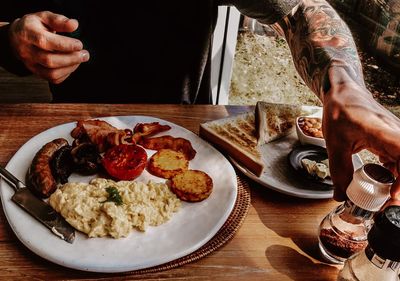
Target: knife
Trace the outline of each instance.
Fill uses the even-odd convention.
[[[75,231],[73,227],[67,223],[63,217],[58,213],[49,205],[45,202],[33,195],[29,189],[19,180],[8,171],[4,168],[0,166],[0,175],[10,186],[14,188],[15,192],[11,199],[18,205],[50,229],[52,233],[69,243],[73,243],[75,236]]]

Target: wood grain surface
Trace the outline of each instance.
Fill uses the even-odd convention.
[[[0,213],[0,280],[162,280],[331,280],[335,280],[340,267],[327,264],[322,261],[318,249],[317,231],[319,223],[327,213],[339,204],[332,200],[316,200],[295,198],[272,191],[250,180],[252,206],[243,225],[230,242],[210,255],[198,261],[173,269],[156,273],[141,275],[117,274],[103,274],[79,271],[62,267],[45,260],[28,250],[16,237],[10,227],[1,208]],[[91,104],[0,104],[0,165],[5,166],[20,146],[37,134],[51,127],[80,119],[114,115],[144,115],[157,117],[173,122],[190,130],[197,134],[201,122],[224,117],[253,109],[254,108],[241,106],[181,105],[113,105]]]

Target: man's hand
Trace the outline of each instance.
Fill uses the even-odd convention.
[[[372,95],[363,87],[354,82],[349,76],[346,71],[341,68],[331,68],[329,71],[329,79],[331,83],[331,89],[324,97],[324,107],[323,126],[324,136],[326,141],[330,165],[331,176],[335,186],[334,198],[339,201],[345,200],[346,196],[345,192],[352,178],[353,173],[352,154],[358,152],[363,149],[367,149],[379,156],[381,162],[394,173],[396,177],[400,174],[400,120],[373,99]],[[391,198],[400,200],[400,178],[398,177],[391,190]]]
[[[57,34],[59,32],[72,32],[77,29],[78,25],[77,21],[58,14],[46,11],[27,15],[14,21],[10,27],[10,42],[11,46],[15,51],[16,56],[20,59],[31,72],[47,80],[51,83],[57,84],[63,82],[71,73],[77,69],[82,62],[88,61],[89,57],[89,53],[83,49],[82,41]]]

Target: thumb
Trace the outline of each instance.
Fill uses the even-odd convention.
[[[78,27],[79,24],[77,20],[73,19],[70,19],[63,15],[57,14],[47,11],[46,12],[42,12],[40,16],[41,18],[42,23],[51,31],[60,32],[71,32],[75,31]]]
[[[395,181],[392,185],[390,191],[390,197],[389,199],[381,209],[382,210],[389,206],[394,205],[400,206],[400,176],[397,176],[396,180]],[[399,171],[400,166],[398,166],[400,162],[399,160],[397,163],[398,168],[399,167],[397,171]]]
[[[393,184],[392,183],[390,194],[391,194],[391,198],[394,200],[400,201],[400,176],[398,176]]]
[[[346,190],[352,179],[354,170],[352,162],[352,155],[351,151],[345,151],[340,153],[334,152],[330,152],[328,151],[329,161],[331,177],[334,185],[334,199],[337,201],[343,201],[347,198],[346,194]]]

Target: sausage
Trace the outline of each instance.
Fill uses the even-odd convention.
[[[67,140],[62,138],[58,138],[44,145],[36,154],[34,158],[28,171],[27,177],[28,187],[37,195],[43,198],[49,197],[57,188],[57,183],[52,173],[50,162],[58,150],[65,146],[69,145]]]

